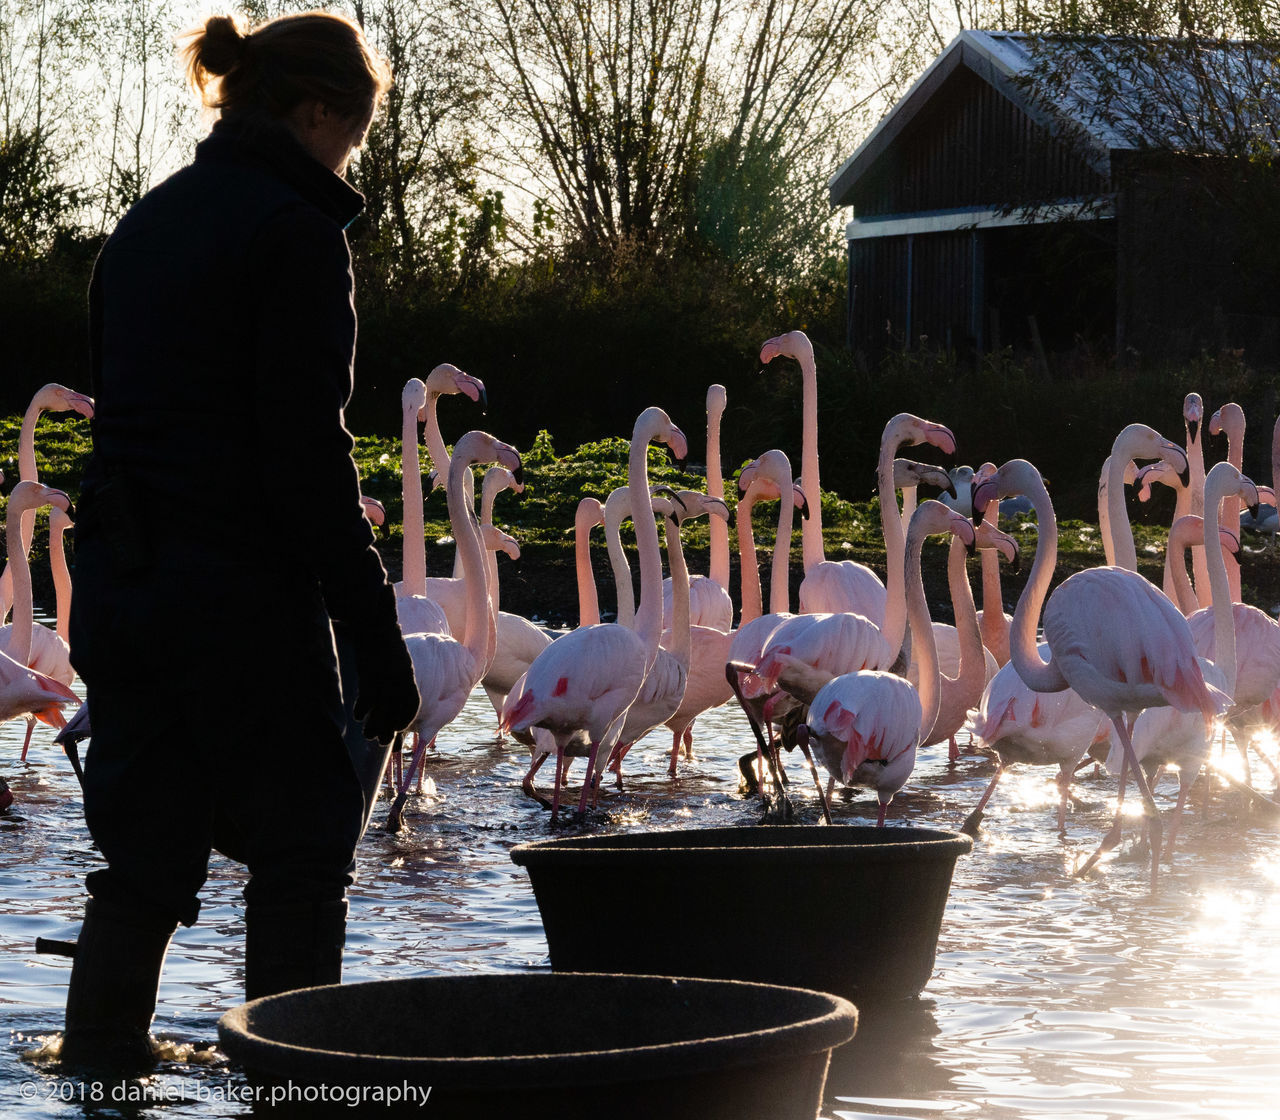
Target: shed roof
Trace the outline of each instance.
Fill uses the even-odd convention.
[[[951,74],[962,65],[993,86],[1036,122],[1055,134],[1072,133],[1086,159],[1101,173],[1108,174],[1111,152],[1151,147],[1180,151],[1280,151],[1280,45],[1273,43],[1143,39],[1097,36],[1086,39],[1035,38],[1016,32],[962,30],[884,117],[828,183],[832,207],[849,204],[852,188],[920,113]],[[1048,77],[1034,93],[1028,80],[1038,71]]]

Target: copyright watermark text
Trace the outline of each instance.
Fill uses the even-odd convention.
[[[292,1081],[272,1084],[223,1083],[219,1084],[181,1080],[158,1082],[124,1080],[115,1082],[54,1079],[47,1081],[23,1081],[18,1088],[20,1099],[28,1101],[147,1105],[151,1104],[198,1102],[204,1104],[324,1104],[358,1108],[364,1106],[405,1107],[427,1105],[432,1089],[405,1081],[399,1084],[371,1085],[297,1084]]]

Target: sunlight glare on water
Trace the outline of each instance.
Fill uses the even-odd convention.
[[[1146,858],[1132,851],[1136,821],[1115,856],[1081,881],[1070,877],[1111,824],[1115,780],[1088,767],[1077,776],[1065,840],[1055,835],[1055,771],[1013,766],[995,794],[973,853],[958,863],[932,980],[919,1000],[887,1008],[865,1008],[857,1040],[834,1057],[823,1118],[982,1118],[1275,1117],[1280,1074],[1280,842],[1276,821],[1231,790],[1217,792],[1206,812],[1198,789],[1156,899],[1148,895]],[[546,944],[527,876],[508,859],[512,844],[549,835],[547,814],[519,791],[528,753],[493,741],[494,714],[479,691],[426,764],[434,794],[410,801],[405,832],[383,833],[384,800],[362,844],[344,967],[347,980],[547,967]],[[83,876],[96,860],[82,823],[74,777],[46,728],[38,729],[27,765],[18,762],[23,726],[0,727],[0,767],[17,800],[0,821],[0,943],[0,1008],[9,1041],[0,1058],[0,1115],[58,1117],[88,1114],[40,1048],[60,1027],[69,962],[33,953],[35,937],[75,938],[83,900]],[[244,872],[216,856],[199,924],[178,932],[166,963],[155,1030],[173,1046],[150,1085],[155,1103],[128,1115],[161,1118],[244,1115],[247,1105],[207,1103],[244,1083],[242,1075],[208,1050],[220,1012],[240,1001]],[[670,739],[656,734],[630,752],[624,794],[608,783],[602,809],[584,827],[622,832],[757,823],[759,808],[739,794],[736,760],[750,744],[742,716],[725,707],[698,720],[695,756],[674,784],[666,776]],[[924,752],[912,782],[889,809],[889,824],[957,828],[990,778],[991,762],[970,754],[949,768],[943,747]],[[873,821],[875,800],[860,792],[836,796],[833,813],[839,823]],[[812,784],[798,758],[787,761],[801,821],[818,820]],[[1172,806],[1177,780],[1166,778],[1156,796],[1166,812]],[[578,762],[570,780],[575,800],[583,766]],[[1270,772],[1254,761],[1255,785]],[[673,933],[690,936],[673,914]]]

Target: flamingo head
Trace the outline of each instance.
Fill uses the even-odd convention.
[[[1245,425],[1245,419],[1241,406],[1234,402],[1230,402],[1220,407],[1213,415],[1210,422],[1210,434],[1217,436],[1225,434],[1229,439],[1233,436],[1242,435]]]
[[[727,392],[725,386],[718,384],[713,384],[708,387],[706,398],[706,410],[709,416],[721,416],[727,407]]]
[[[70,498],[64,491],[43,485],[34,481],[20,481],[9,494],[8,511],[10,515],[27,511],[53,506],[70,516],[75,516]]]
[[[362,494],[360,500],[363,514],[370,523],[375,526],[384,526],[386,518],[386,510],[382,503],[376,499]]]
[[[810,511],[807,498],[798,482],[793,487],[794,508],[799,511],[802,519],[807,520],[810,518]]]
[[[939,448],[947,455],[955,455],[956,443],[954,435],[948,427],[922,418],[909,413],[900,413],[889,420],[882,436],[882,446],[890,446],[895,448],[906,445],[912,446],[927,443]]]
[[[767,365],[779,356],[788,357],[812,367],[814,360],[812,343],[803,331],[794,330],[785,334],[773,337],[763,344],[760,353],[761,364]]]
[[[467,374],[450,363],[442,363],[432,369],[426,380],[428,394],[435,396],[461,394],[468,396],[473,401],[480,401],[482,405],[482,412],[487,411],[487,395],[483,382],[479,379]]]
[[[94,401],[92,397],[75,391],[57,383],[49,383],[38,390],[33,399],[32,405],[41,411],[62,412],[74,411],[85,418],[92,419],[94,415]]]
[[[509,470],[517,484],[522,484],[522,469],[520,456],[514,447],[483,431],[473,430],[463,435],[456,443],[449,470],[452,476],[454,463],[460,463],[462,469],[469,469],[474,463],[495,463]]]
[[[975,544],[978,549],[996,550],[1009,564],[1011,574],[1016,574],[1020,569],[1020,550],[1016,539],[1000,530],[989,521],[984,520],[975,528]]]
[[[480,527],[482,543],[486,550],[497,552],[501,551],[513,560],[519,559],[520,553],[518,542],[510,535],[496,528],[490,521]]]
[[[423,413],[427,396],[427,385],[420,379],[415,377],[407,380],[402,390],[402,411],[406,413],[412,411],[419,420],[424,419]]]
[[[936,465],[919,462],[902,458],[895,458],[893,462],[894,484],[896,488],[912,487],[924,484],[936,487],[955,498],[956,492],[953,483],[953,474]],[[967,471],[972,475],[971,468],[955,468],[956,471]]]
[[[1194,443],[1198,436],[1200,426],[1203,422],[1204,407],[1201,397],[1198,393],[1192,392],[1185,396],[1183,406],[1184,425],[1186,430],[1188,440]],[[1214,421],[1216,422],[1217,414],[1215,414]]]

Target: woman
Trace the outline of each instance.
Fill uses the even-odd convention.
[[[249,998],[340,979],[346,901],[364,801],[342,739],[344,716],[330,620],[344,622],[362,682],[355,710],[367,736],[385,742],[411,722],[419,703],[411,667],[397,624],[393,596],[362,513],[343,409],[351,393],[355,330],[349,251],[344,232],[364,201],[341,177],[390,81],[356,24],[334,15],[313,13],[277,19],[246,33],[224,16],[187,35],[183,51],[191,84],[221,116],[189,165],[151,191],[124,216],[97,260],[90,293],[95,448],[80,500],[71,639],[73,663],[87,686],[94,728],[85,771],[85,819],[107,866],[93,871],[68,994],[63,1061],[142,1064],[153,1054],[149,1030],[164,953],[176,925],[195,922],[211,846],[247,865],[245,991]],[[285,514],[260,541],[261,498]]]

